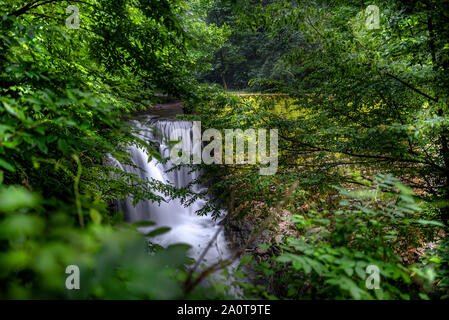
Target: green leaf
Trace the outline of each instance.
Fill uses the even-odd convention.
[[[168,227],[163,227],[152,231],[145,235],[148,237],[155,237],[168,232],[172,229]]]
[[[428,220],[424,220],[420,219],[421,220],[417,220],[417,223],[424,225],[430,225],[434,226],[443,227],[444,229],[445,225],[444,224],[437,221]]]
[[[57,143],[58,149],[65,155],[67,155],[69,151],[67,141],[64,139],[59,139]]]
[[[14,166],[9,163],[5,160],[1,158],[0,159],[0,167],[2,167],[7,170],[13,172],[15,172],[16,171]]]
[[[150,227],[155,225],[155,223],[151,221],[138,221],[140,222],[136,222],[132,224],[132,226],[137,228],[142,227]]]
[[[92,208],[90,210],[90,216],[93,222],[98,225],[101,224],[102,220],[102,216],[96,209]]]
[[[22,187],[14,186],[9,187],[0,189],[0,211],[7,212],[14,211],[21,208],[32,207],[37,204],[37,198],[34,194]]]

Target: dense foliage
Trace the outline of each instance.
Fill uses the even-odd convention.
[[[209,42],[221,36],[221,30],[201,26],[189,5],[180,1],[75,1],[80,11],[80,29],[66,29],[68,1],[15,1],[0,1],[0,197],[1,231],[0,278],[1,298],[182,298],[181,282],[186,256],[186,247],[168,249],[151,257],[145,249],[145,239],[134,230],[123,229],[123,217],[112,209],[112,202],[132,196],[135,201],[146,199],[162,201],[154,192],[158,190],[172,198],[186,193],[154,181],[141,181],[138,176],[121,171],[106,162],[107,153],[125,163],[129,162],[127,145],[136,145],[145,148],[155,157],[160,157],[147,143],[136,137],[126,120],[136,111],[148,108],[156,91],[190,99],[196,91],[195,83],[186,76],[197,68],[194,64],[195,48],[204,41]],[[81,292],[72,293],[64,287],[65,267],[75,263],[92,276]],[[174,268],[163,268],[168,263]]]
[[[296,205],[289,210],[300,230],[296,237],[270,252],[273,259],[269,261],[262,257],[264,277],[271,276],[282,281],[281,285],[267,284],[262,291],[277,297],[304,298],[420,298],[447,296],[445,259],[447,248],[444,240],[447,228],[430,227],[404,219],[401,206],[388,209],[399,217],[391,221],[385,220],[379,210],[364,202],[356,208],[338,205],[343,196],[335,192],[335,185],[345,190],[365,188],[367,181],[377,184],[375,174],[392,174],[413,190],[419,209],[413,219],[448,224],[448,133],[447,129],[448,31],[447,1],[377,1],[380,20],[379,28],[366,27],[368,4],[354,1],[222,1],[231,6],[240,23],[268,34],[273,38],[288,39],[293,35],[302,34],[304,41],[297,41],[283,56],[282,62],[294,77],[282,80],[282,92],[288,92],[293,100],[270,96],[234,97],[230,102],[218,97],[214,105],[197,108],[204,125],[215,128],[263,128],[279,130],[280,168],[274,177],[260,177],[255,166],[215,167],[211,175],[217,182],[214,187],[223,203],[232,201],[232,205],[241,217],[263,211],[257,215],[277,221],[272,210],[283,196],[287,187],[298,181],[301,192],[294,197]],[[358,260],[362,264],[375,260],[378,266],[383,266],[384,276],[393,281],[376,293],[366,291],[361,275],[350,270]],[[438,243],[434,259],[422,252],[412,259],[405,257],[407,249],[394,247],[404,244],[398,234],[390,235],[397,228],[406,233],[409,242],[414,235],[419,235],[419,242],[409,244],[416,250],[433,239]],[[409,285],[410,266],[416,263],[438,277],[430,281],[435,284],[428,296],[424,283]],[[310,237],[303,225],[324,230],[316,235],[321,239],[318,243],[304,243],[304,232]],[[379,247],[370,241],[382,241],[384,236],[393,238]],[[365,231],[370,240],[355,242]],[[319,203],[313,211],[308,207],[315,202]],[[272,227],[274,232],[286,232],[276,228],[276,222]],[[377,249],[388,250],[392,255],[381,253]],[[349,264],[342,266],[342,260],[347,259]]]
[[[227,40],[215,53],[209,60],[210,68],[195,75],[201,81],[218,84],[226,90],[234,90],[255,91],[260,90],[277,92],[285,90],[285,82],[293,81],[297,75],[284,60],[290,50],[304,43],[304,36],[300,33],[291,31],[285,24],[277,35],[272,35],[266,26],[257,24],[257,20],[248,20],[248,24],[242,22],[242,18],[229,1],[216,0],[212,4],[207,12],[206,22],[210,25],[225,27],[228,35]],[[275,1],[265,1],[267,5]]]
[[[160,299],[225,297],[226,284],[197,287],[204,274],[189,274],[188,246],[147,246],[144,236],[135,229],[146,224],[127,225],[113,204],[121,199],[162,201],[159,191],[168,198],[182,197],[186,204],[201,196],[128,173],[108,164],[109,156],[131,165],[127,146],[134,145],[147,149],[153,158],[161,159],[148,143],[138,138],[128,120],[139,112],[147,112],[162,93],[185,101],[186,119],[201,120],[203,129],[277,129],[279,133],[279,169],[274,176],[260,176],[259,165],[201,165],[203,181],[209,186],[207,194],[215,197],[198,213],[219,216],[225,207],[227,228],[250,225],[250,232],[236,250],[242,264],[233,279],[248,278],[240,284],[247,297],[282,299],[437,299],[449,297],[447,227],[449,223],[449,129],[448,114],[449,56],[449,2],[429,0],[380,0],[373,3],[380,8],[380,28],[367,28],[366,3],[354,1],[113,0],[51,1],[39,0],[0,0],[0,298],[117,298]],[[76,264],[89,276],[79,292],[64,289],[65,267]],[[66,28],[67,6],[75,4],[80,9],[80,29]],[[380,289],[367,288],[367,268],[372,265],[380,270]],[[272,95],[230,95],[226,89],[266,91]],[[218,271],[230,261],[217,265]],[[150,238],[164,229],[145,236]]]

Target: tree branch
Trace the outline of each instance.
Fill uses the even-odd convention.
[[[433,102],[437,102],[440,100],[437,98],[435,98],[414,87],[408,83],[396,76],[390,73],[386,72],[385,74],[390,77],[396,80],[404,85],[410,89],[423,96],[430,100],[435,101]]]

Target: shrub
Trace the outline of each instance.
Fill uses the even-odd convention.
[[[379,175],[376,179],[366,190],[353,192],[340,189],[340,194],[344,199],[337,210],[332,212],[313,210],[303,215],[296,215],[291,218],[302,234],[298,237],[290,237],[278,246],[279,253],[272,257],[270,263],[264,262],[257,266],[257,270],[274,279],[274,296],[285,299],[408,299],[427,298],[435,276],[434,270],[417,264],[407,265],[402,261],[401,255],[409,246],[418,247],[425,241],[434,239],[440,227],[445,227],[441,223],[422,219],[423,212],[413,195],[412,191],[404,186],[396,179],[387,175]],[[367,277],[376,269],[380,271],[380,283],[378,289],[371,289],[372,280]]]

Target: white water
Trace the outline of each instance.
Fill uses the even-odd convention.
[[[204,206],[206,200],[198,200],[188,207],[184,207],[178,199],[171,200],[167,198],[168,202],[154,203],[150,201],[140,202],[134,207],[130,198],[118,205],[125,215],[125,220],[130,223],[144,221],[152,221],[156,223],[156,227],[142,228],[143,233],[155,228],[169,227],[171,231],[151,239],[151,241],[165,247],[173,244],[184,243],[191,245],[189,253],[191,257],[197,260],[216,233],[220,228],[219,221],[215,221],[209,216],[198,216],[195,212]],[[132,145],[130,151],[133,162],[138,168],[120,164],[115,161],[123,170],[137,174],[144,180],[153,178],[165,183],[169,182],[179,188],[185,187],[198,178],[200,172],[192,170],[188,167],[182,167],[178,170],[166,172],[174,166],[170,161],[164,164],[154,159],[149,162],[150,155],[145,151]],[[148,142],[157,141],[160,146],[159,151],[163,158],[169,158],[170,151],[166,144],[167,138],[174,129],[186,129],[192,131],[192,123],[187,121],[165,120],[152,120],[148,118],[146,122],[135,121],[135,125],[139,128],[139,137]],[[220,260],[225,260],[232,255],[222,230],[200,263],[210,265]],[[201,186],[193,185],[193,191],[198,192],[202,191]],[[155,127],[156,131],[150,130]]]

